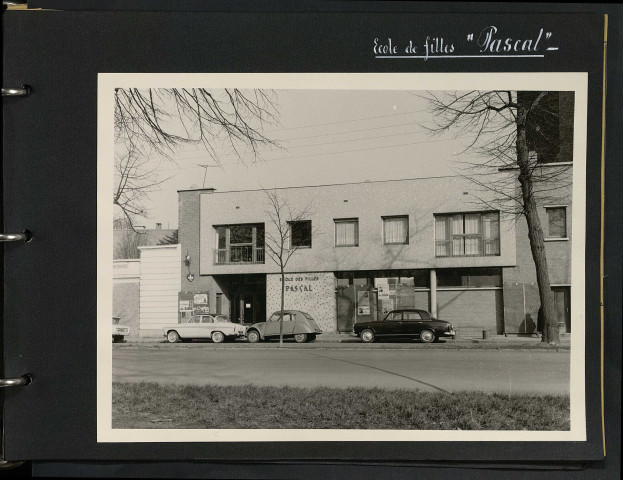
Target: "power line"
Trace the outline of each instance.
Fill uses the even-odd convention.
[[[302,158],[306,158],[318,156],[335,155],[345,153],[354,153],[364,151],[376,150],[381,149],[424,144],[458,140],[465,138],[470,138],[470,136],[463,136],[461,137],[457,137],[450,139],[441,139],[407,143],[382,146],[350,150],[345,150],[336,152],[314,153],[316,154],[303,155],[292,157],[285,157],[261,160],[261,163],[265,163],[269,162],[291,160]],[[167,171],[184,170],[197,167],[191,166],[193,167],[181,167],[178,169],[162,169],[159,171]],[[222,163],[218,166],[225,166],[240,165],[239,161],[234,163]]]
[[[341,121],[316,124],[312,124],[303,126],[285,128],[277,130],[273,130],[265,131],[265,133],[273,133],[283,131],[294,130],[321,126],[334,125],[353,122],[369,120],[374,119],[394,117],[404,115],[406,115],[428,111],[427,109],[414,111],[399,113],[369,117],[365,117],[357,119],[353,119]]]
[[[291,138],[282,140],[284,142],[288,142],[294,140],[301,140],[311,138],[316,138],[320,137],[342,135],[342,134],[353,133],[383,129],[415,125],[411,122],[406,122],[406,123],[377,127],[373,127],[362,129],[351,130],[342,132],[335,132],[315,135]],[[205,155],[186,157],[180,155],[180,160],[190,160],[200,158],[205,158]],[[303,145],[305,146],[309,146],[330,144],[331,142],[323,144],[317,144]],[[397,135],[406,135],[417,132],[405,132]],[[236,154],[227,154],[223,156],[236,156]],[[378,137],[368,137],[371,138],[383,138],[383,135]],[[299,148],[302,146],[295,146],[289,148]],[[338,141],[334,143],[341,143],[346,141]],[[358,141],[356,140],[347,140],[350,141]]]

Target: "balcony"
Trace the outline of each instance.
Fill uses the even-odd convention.
[[[215,265],[227,265],[250,264],[265,264],[265,255],[264,248],[256,247],[249,245],[243,246],[231,246],[225,249],[218,249],[214,250],[215,257],[214,261]]]

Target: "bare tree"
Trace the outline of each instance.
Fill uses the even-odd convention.
[[[429,92],[427,98],[431,112],[434,116],[434,126],[427,129],[435,135],[450,131],[463,135],[469,132],[474,135],[474,139],[466,149],[478,152],[478,161],[462,163],[463,174],[488,193],[478,200],[504,213],[524,217],[527,223],[529,240],[536,273],[543,318],[543,328],[542,341],[546,343],[559,343],[559,335],[545,249],[544,235],[537,209],[538,205],[559,204],[568,194],[571,183],[571,170],[565,164],[552,168],[550,164],[560,161],[560,150],[572,140],[573,131],[572,127],[564,131],[560,128],[559,92],[470,91],[449,93],[439,95]]]
[[[280,316],[280,346],[283,346],[283,326],[285,298],[285,272],[289,261],[298,250],[306,247],[307,242],[311,242],[314,237],[318,235],[318,231],[313,229],[309,219],[312,214],[311,202],[301,209],[294,209],[285,197],[280,197],[275,190],[271,191],[265,190],[268,205],[265,213],[270,220],[270,225],[266,227],[264,245],[266,253],[279,268],[281,281]],[[297,238],[294,229],[297,225],[305,227],[301,238]]]
[[[151,193],[157,190],[160,185],[169,178],[159,178],[158,169],[159,163],[135,150],[131,150],[122,154],[115,153],[115,185],[113,195],[113,204],[120,208],[121,217],[126,223],[128,228],[136,232],[134,225],[134,219],[139,216],[143,217],[147,215],[147,210],[145,203]]]
[[[135,217],[147,215],[144,201],[153,190],[166,179],[160,179],[158,172],[158,163],[154,164],[152,159],[159,157],[173,163],[172,154],[183,145],[197,145],[203,148],[216,164],[221,165],[217,153],[226,149],[243,163],[257,160],[263,147],[279,147],[277,142],[264,135],[263,130],[266,125],[278,124],[278,107],[275,93],[271,91],[230,89],[210,90],[201,88],[155,89],[116,88],[115,93],[115,109],[114,114],[115,140],[118,148],[128,153],[115,155],[116,179],[113,195],[114,203],[121,211],[121,216],[132,223]]]

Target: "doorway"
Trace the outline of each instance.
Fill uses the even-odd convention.
[[[559,328],[559,333],[571,333],[570,299],[570,287],[551,287],[554,294],[554,303],[557,323]]]

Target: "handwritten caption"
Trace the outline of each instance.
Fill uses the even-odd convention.
[[[391,38],[375,38],[373,44],[373,52],[377,58],[418,58],[426,60],[433,58],[520,57],[544,57],[546,51],[557,51],[558,47],[550,45],[553,34],[541,28],[522,38],[515,38],[506,36],[494,25],[483,28],[478,34],[468,33],[459,41],[440,36],[427,35],[424,40],[419,43],[412,40],[400,44]]]

